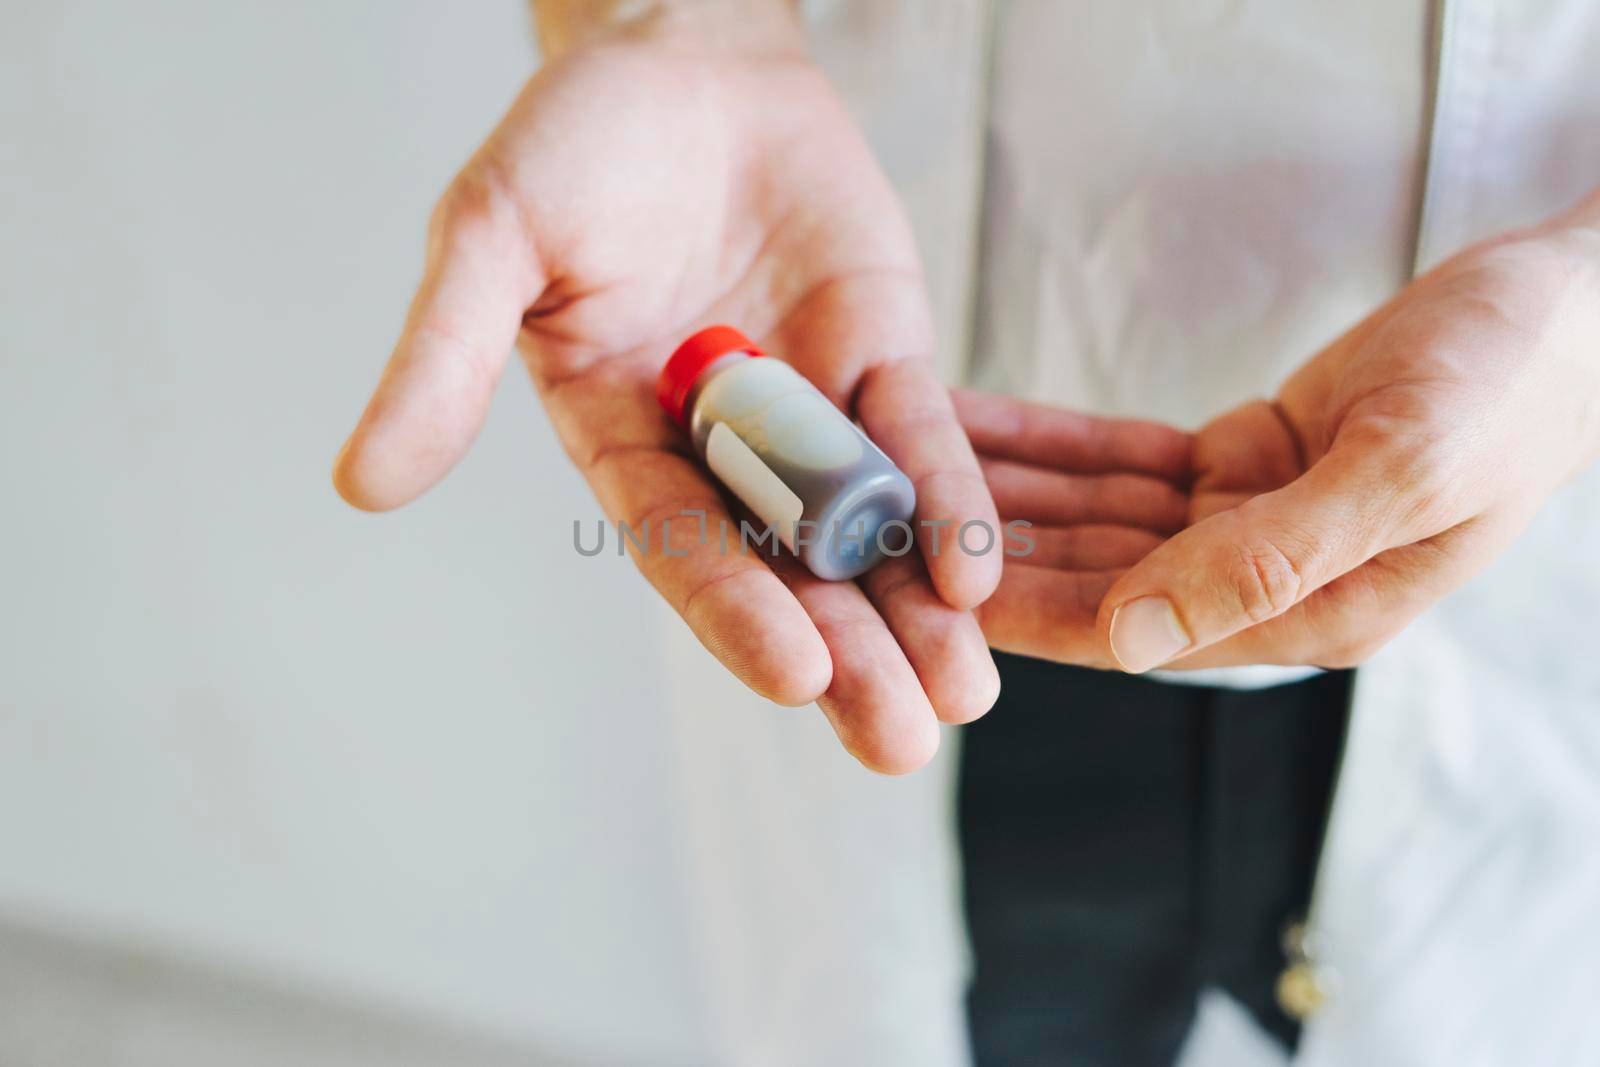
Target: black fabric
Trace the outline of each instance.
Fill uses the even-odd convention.
[[[997,654],[1003,681],[1001,700],[989,715],[964,730],[959,805],[967,919],[975,960],[967,1007],[977,1067],[1140,1067],[1172,1064],[1192,1021],[1200,989],[1222,986],[1291,1048],[1298,1029],[1275,1005],[1272,985],[1285,964],[1279,941],[1284,924],[1305,912],[1348,714],[1352,673],[1333,671],[1293,685],[1250,691],[1189,687]]]

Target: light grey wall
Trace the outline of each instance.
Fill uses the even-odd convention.
[[[74,946],[131,946],[327,999],[342,997],[535,1047],[594,1052],[611,1061],[697,1059],[702,1022],[683,918],[663,715],[656,714],[664,613],[624,561],[579,559],[570,551],[570,519],[596,514],[519,373],[510,373],[477,450],[447,484],[406,512],[375,518],[347,510],[328,487],[327,467],[390,346],[419,265],[425,214],[457,163],[490,126],[535,62],[521,5],[511,0],[463,4],[29,1],[8,5],[0,40],[0,830],[0,925],[36,943],[66,932]]]

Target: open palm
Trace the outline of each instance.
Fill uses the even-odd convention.
[[[896,199],[823,76],[797,53],[782,49],[738,58],[621,38],[562,58],[538,72],[441,201],[430,228],[425,274],[387,371],[335,468],[337,488],[356,507],[386,509],[406,503],[444,475],[472,444],[509,351],[517,345],[559,436],[609,517],[653,532],[685,510],[704,510],[711,525],[730,520],[728,504],[654,400],[653,381],[665,356],[689,331],[715,321],[732,322],[794,366],[862,424],[916,484],[918,522],[950,522],[944,541],[967,519],[996,523],[994,507],[945,391],[930,371],[931,322],[914,242]],[[788,561],[730,552],[688,520],[672,524],[673,555],[657,544],[634,556],[643,573],[719,659],[756,692],[788,705],[819,699],[847,749],[871,767],[894,772],[922,765],[937,746],[936,720],[966,721],[988,709],[999,686],[981,634],[970,611],[999,581],[1000,559],[946,550],[892,560],[857,583],[822,583]]]

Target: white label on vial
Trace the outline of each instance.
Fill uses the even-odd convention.
[[[774,528],[781,542],[792,551],[794,532],[803,512],[802,501],[725,422],[712,427],[707,439],[705,455],[707,464],[723,483],[761,520]]]

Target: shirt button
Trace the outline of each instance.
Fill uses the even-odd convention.
[[[1299,1022],[1304,1022],[1316,1013],[1326,1001],[1327,994],[1318,978],[1316,970],[1309,962],[1301,961],[1291,965],[1279,975],[1275,988],[1275,994],[1278,1005],[1285,1014]]]

